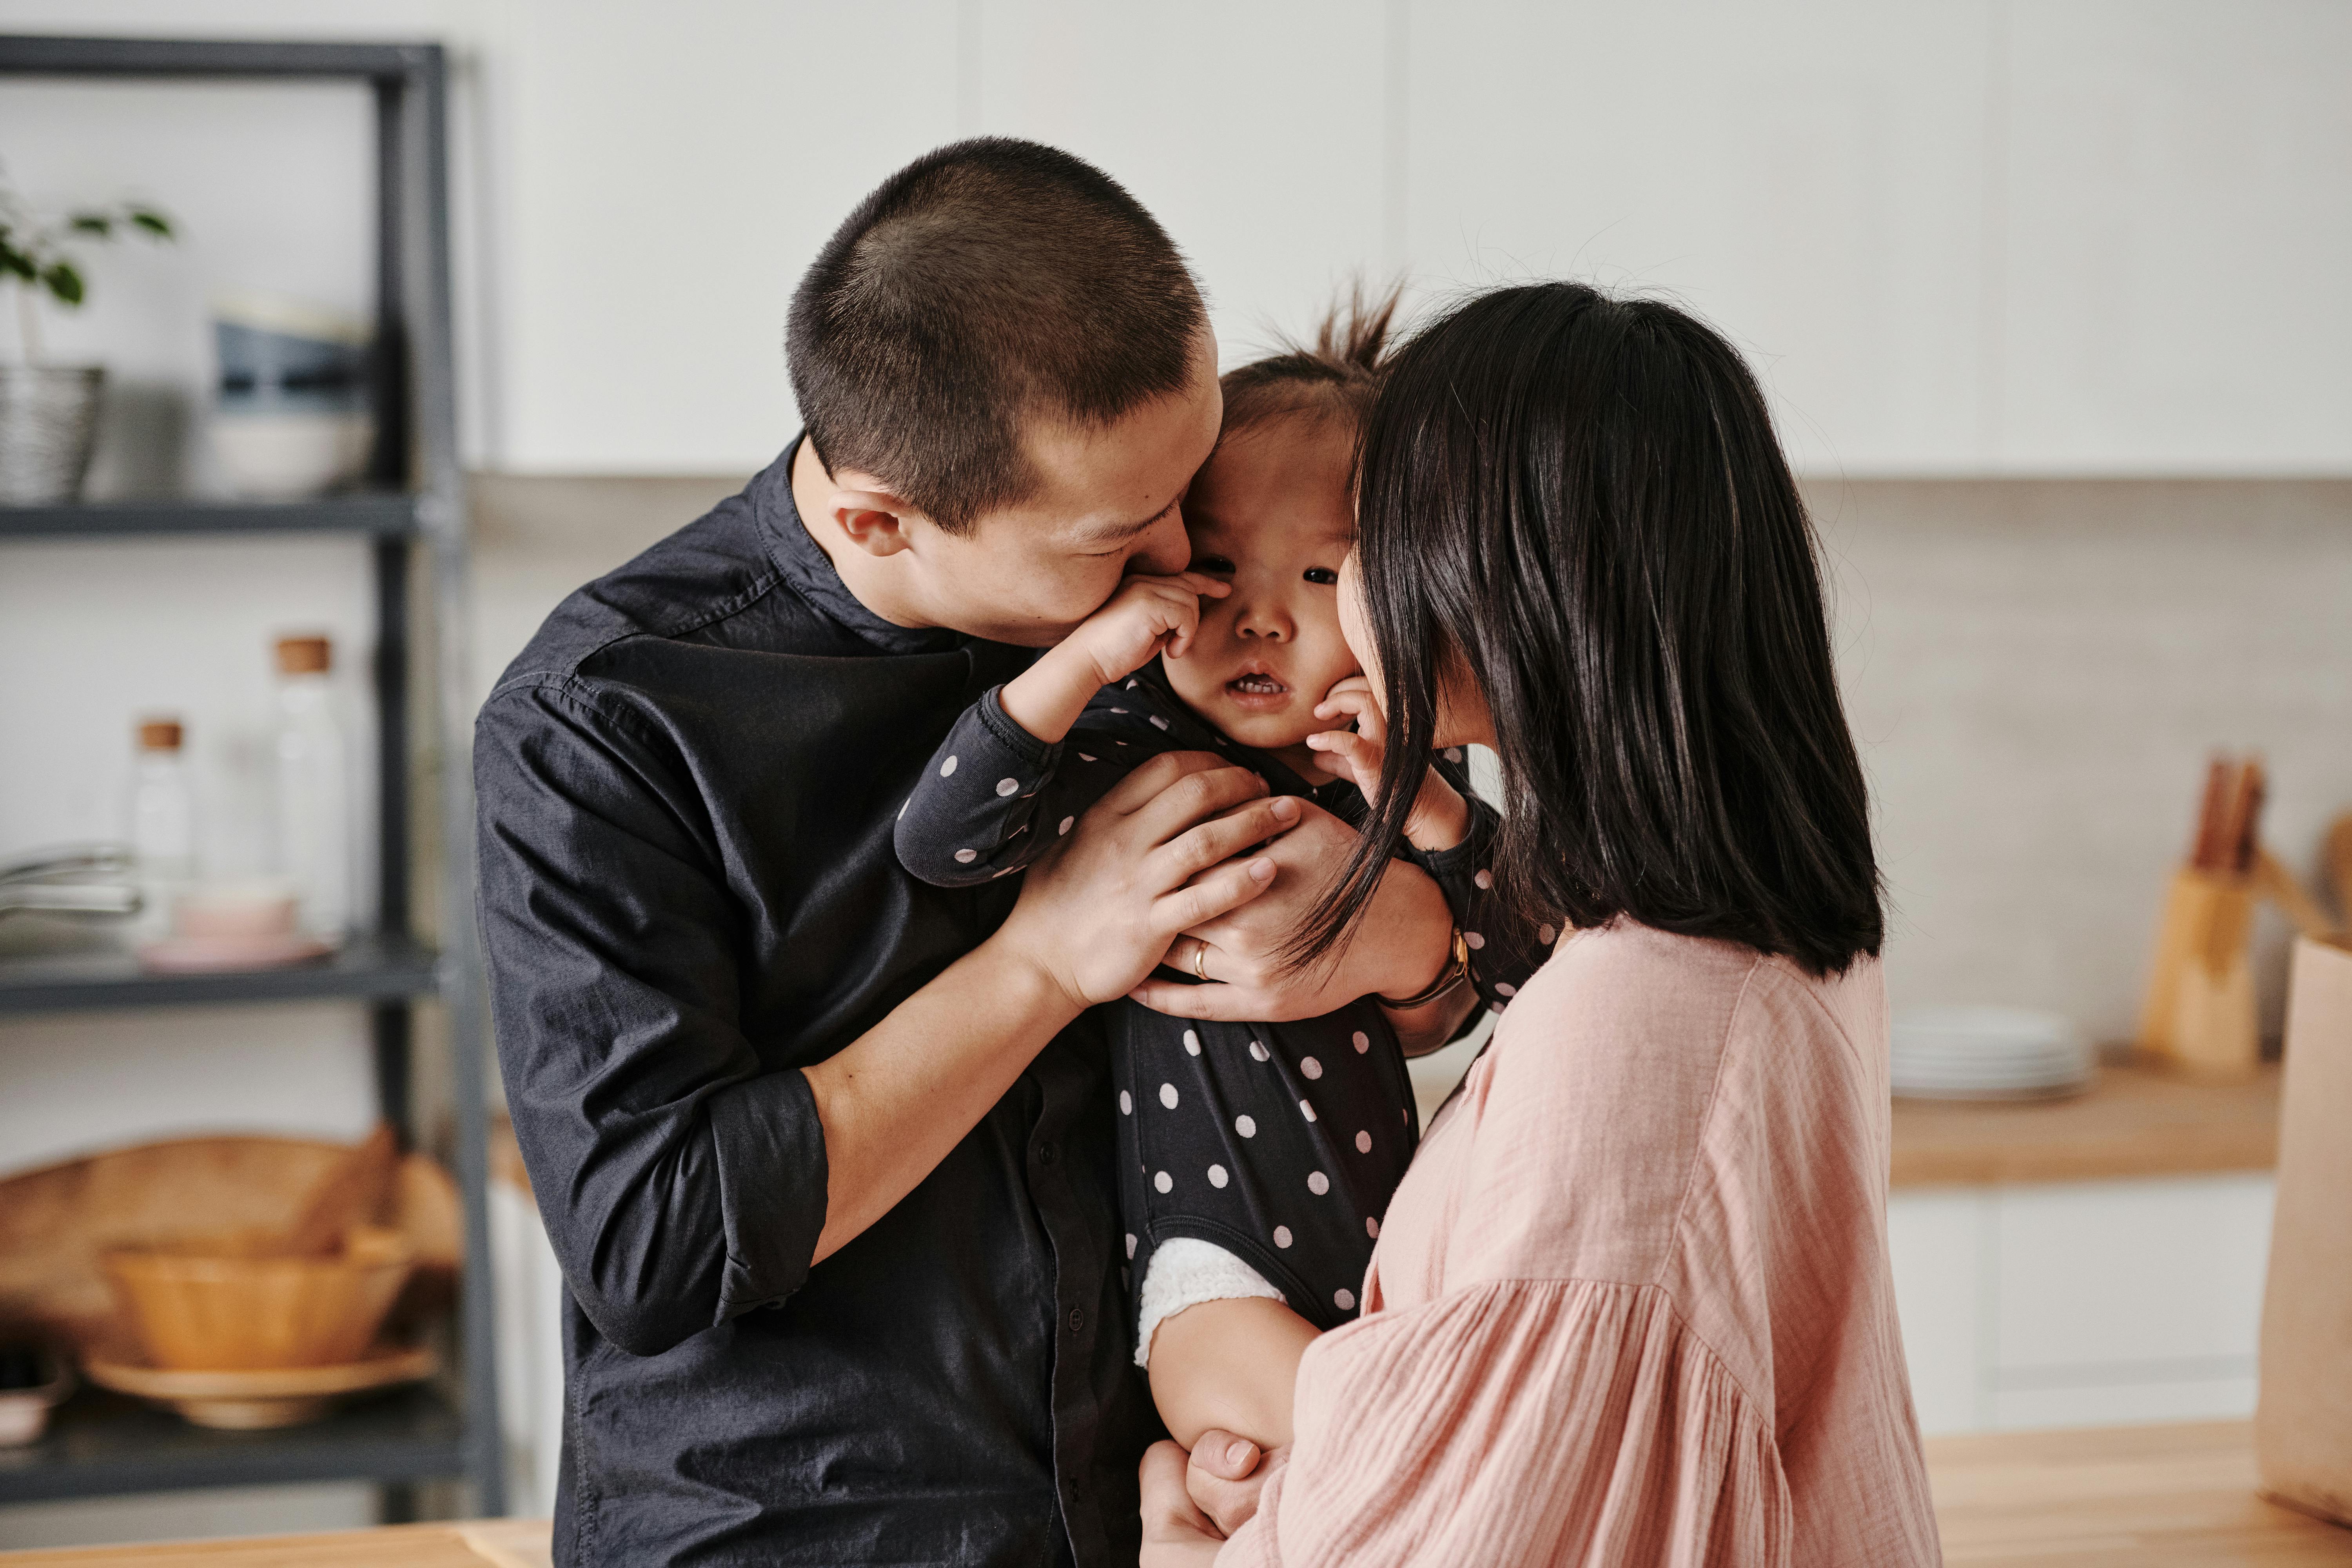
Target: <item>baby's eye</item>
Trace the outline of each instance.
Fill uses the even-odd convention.
[[[1231,574],[1236,569],[1230,559],[1218,555],[1205,555],[1195,558],[1191,570],[1215,574]]]
[[[1337,572],[1332,569],[1316,567],[1307,569],[1304,574],[1305,580],[1310,583],[1326,585],[1336,585],[1338,579]]]

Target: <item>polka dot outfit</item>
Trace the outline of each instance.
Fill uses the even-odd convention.
[[[1377,1003],[1366,997],[1322,1017],[1276,1025],[1175,1019],[1123,1000],[1098,1010],[1109,1045],[1118,1124],[1119,1185],[1130,1289],[1145,1281],[1157,1247],[1182,1237],[1228,1249],[1282,1291],[1292,1310],[1327,1330],[1352,1318],[1380,1220],[1419,1138],[1413,1099],[1395,1033]],[[1156,664],[1122,687],[1104,689],[1062,744],[1046,746],[1010,720],[994,690],[966,712],[924,771],[896,826],[896,847],[908,870],[936,886],[971,886],[1026,866],[1134,767],[1167,750],[1220,751],[1260,773],[1277,792],[1307,796],[1354,826],[1366,815],[1361,796],[1345,781],[1311,785],[1273,757],[1232,743],[1181,705]],[[1542,947],[1490,913],[1492,876],[1483,875],[1494,814],[1481,806],[1465,844],[1440,856],[1411,856],[1443,885],[1465,932],[1479,930],[1473,971],[1489,1002],[1499,1001],[1484,970],[1507,985],[1524,982]],[[1449,779],[1469,793],[1460,768],[1440,763]]]

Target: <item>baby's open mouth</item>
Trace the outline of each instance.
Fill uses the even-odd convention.
[[[1277,678],[1261,669],[1248,669],[1226,682],[1223,690],[1227,701],[1243,710],[1257,710],[1271,712],[1286,707],[1292,689]]]

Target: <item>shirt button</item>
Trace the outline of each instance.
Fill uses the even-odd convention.
[[[1035,1156],[1041,1165],[1051,1166],[1055,1163],[1057,1157],[1057,1148],[1052,1142],[1043,1142],[1036,1146]]]
[[[1067,1317],[1067,1324],[1070,1331],[1075,1333],[1083,1329],[1085,1319],[1083,1310],[1074,1307],[1069,1311]]]

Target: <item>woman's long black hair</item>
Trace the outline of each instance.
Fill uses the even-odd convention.
[[[1506,896],[1533,920],[1591,927],[1621,916],[1668,931],[1738,942],[1826,974],[1881,948],[1883,923],[1866,789],[1835,683],[1814,538],[1755,379],[1722,336],[1677,309],[1565,282],[1499,289],[1463,302],[1414,336],[1394,357],[1365,429],[1360,473],[1358,551],[1364,605],[1385,689],[1390,739],[1378,804],[1355,853],[1296,950],[1301,963],[1328,954],[1360,919],[1393,853],[1429,754],[1443,683],[1473,680],[1492,710],[1505,797],[1493,871]]]

